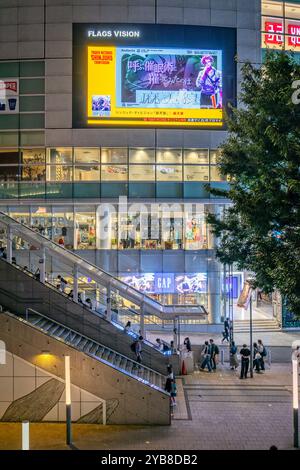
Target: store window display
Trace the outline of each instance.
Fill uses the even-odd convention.
[[[101,180],[104,181],[127,181],[128,177],[128,166],[122,165],[102,165],[101,168]]]
[[[203,166],[195,165],[185,165],[184,168],[184,181],[201,181],[208,182],[209,180],[209,168],[208,164],[207,166],[201,165]]]
[[[124,148],[102,148],[101,151],[101,163],[104,164],[127,164],[128,162],[128,150],[125,146]]]
[[[75,232],[74,249],[83,250],[96,248],[96,219],[94,211],[87,212],[83,212],[79,209],[75,209]]]
[[[155,181],[155,166],[153,165],[138,165],[134,164],[136,165],[130,165],[129,168],[129,181]]]
[[[52,213],[51,208],[44,206],[46,207],[37,206],[39,207],[31,207],[31,228],[47,238],[52,239],[53,234],[52,219]]]
[[[74,245],[74,219],[72,207],[53,207],[53,240],[60,245],[68,249],[73,249]]]
[[[165,217],[162,213],[161,224],[161,231],[162,249],[182,249],[182,219],[174,217]]]
[[[74,160],[75,164],[74,175],[74,181],[100,181],[100,148],[74,148]]]
[[[156,177],[157,181],[181,181],[182,179],[182,166],[180,165],[172,165],[166,164],[164,165],[157,165]]]
[[[204,164],[208,165],[209,161],[209,154],[208,149],[187,149],[185,150],[184,151],[184,163],[187,164],[199,164],[203,165]]]
[[[185,250],[192,250],[207,249],[207,227],[205,221],[204,214],[192,217],[188,217],[186,220],[185,237]]]

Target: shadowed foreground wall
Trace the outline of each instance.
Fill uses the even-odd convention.
[[[170,424],[170,411],[168,395],[122,373],[64,344],[1,312],[0,317],[0,339],[6,343],[7,350],[21,358],[59,378],[64,379],[64,355],[69,355],[71,363],[71,380],[73,385],[83,389],[91,394],[108,401],[113,410],[109,419],[110,424]],[[45,356],[40,353],[46,350],[51,354]],[[83,422],[90,422],[94,419],[90,416]],[[94,414],[98,415],[101,411],[91,410]]]

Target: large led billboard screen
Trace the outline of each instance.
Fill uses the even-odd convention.
[[[235,103],[236,76],[234,59],[236,46],[235,30],[228,28],[216,28],[164,25],[89,25],[77,24],[73,28],[73,127],[178,127],[195,128],[199,127],[222,128],[224,124],[224,110],[228,102]]]

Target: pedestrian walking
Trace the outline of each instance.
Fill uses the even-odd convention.
[[[57,278],[59,282],[59,285],[58,283],[57,287],[60,291],[64,293],[67,286],[67,281],[60,275],[58,275]]]
[[[260,373],[260,372],[261,355],[258,349],[258,346],[256,342],[254,343],[253,344],[253,366],[254,370],[258,373]]]
[[[189,353],[192,350],[191,345],[191,343],[189,337],[186,337],[184,341],[184,345],[186,348]]]
[[[231,370],[234,370],[238,368],[239,362],[237,356],[237,346],[236,346],[234,341],[232,341],[230,349],[230,364]]]
[[[210,360],[210,364],[213,371],[214,371],[215,373],[218,360],[219,350],[218,346],[215,344],[213,339],[211,339],[209,340],[210,344],[210,355],[211,353]]]
[[[128,321],[125,326],[124,328],[124,332],[127,333],[130,331],[131,327],[131,323],[132,322]]]
[[[260,362],[260,366],[262,371],[265,371],[265,366],[264,359],[267,355],[267,351],[262,341],[262,340],[259,339],[257,342],[258,350],[261,356]]]
[[[168,364],[167,366],[167,370],[168,374],[167,376],[172,379],[175,379],[175,374],[174,376],[173,368],[171,364]]]
[[[240,379],[244,379],[243,378],[247,379],[247,375],[249,367],[250,356],[251,354],[250,350],[245,343],[243,346],[241,350],[240,349],[241,361],[241,370]]]
[[[170,391],[171,397],[171,406],[176,406],[177,387],[176,384],[175,378],[171,379],[171,393]]]
[[[205,370],[206,365],[208,369],[208,373],[212,371],[211,364],[211,347],[208,341],[205,341],[205,347],[203,351],[203,361],[201,365],[200,370]]]
[[[224,329],[222,333],[223,335],[222,342],[223,344],[224,340],[228,341],[228,342],[230,341],[229,337],[230,325],[229,318],[226,318],[224,322]]]
[[[135,348],[136,360],[140,365],[142,358],[142,346],[143,336],[139,336],[138,340],[135,341]]]

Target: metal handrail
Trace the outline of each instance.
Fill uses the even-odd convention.
[[[147,295],[130,286],[98,267],[89,262],[85,261],[81,257],[35,231],[29,227],[19,222],[2,212],[0,212],[0,224],[11,228],[14,232],[23,236],[28,241],[39,248],[46,248],[49,252],[61,257],[67,265],[72,267],[77,266],[82,273],[92,278],[101,285],[107,288],[108,286],[120,292],[124,298],[138,305],[143,305],[146,313],[155,315],[163,319],[169,319],[175,315],[180,316],[198,316],[202,314],[207,314],[204,306],[196,305],[195,306],[177,305],[166,306],[153,299]]]

